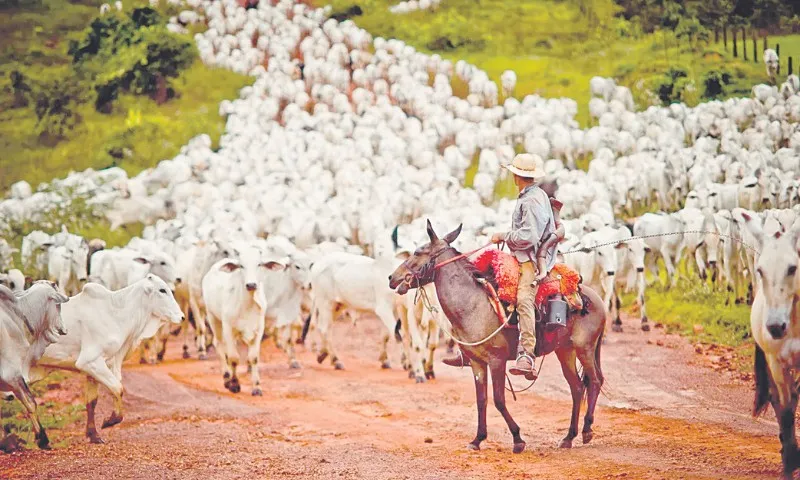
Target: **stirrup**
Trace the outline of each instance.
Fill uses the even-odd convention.
[[[531,363],[531,369],[523,369],[517,368],[516,364],[508,370],[513,375],[523,375],[526,379],[530,381],[534,381],[538,378],[538,374],[535,369],[535,358],[527,353],[523,353],[517,357],[516,362],[523,358],[528,358]]]

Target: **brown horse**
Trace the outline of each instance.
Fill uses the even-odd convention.
[[[479,451],[480,443],[487,438],[486,418],[488,377],[487,370],[491,373],[495,406],[504,418],[513,436],[514,453],[521,453],[526,445],[520,434],[520,429],[507,410],[505,400],[505,386],[506,362],[516,357],[518,337],[517,330],[502,328],[494,337],[501,323],[483,286],[479,282],[477,269],[465,258],[447,262],[461,254],[449,245],[459,236],[461,226],[440,240],[428,220],[427,229],[430,242],[420,248],[389,277],[389,286],[402,295],[410,289],[434,282],[440,305],[452,325],[452,334],[462,344],[462,352],[470,359],[475,381],[478,415],[477,436],[467,447]],[[582,285],[582,291],[589,304],[583,314],[575,314],[568,324],[568,332],[554,350],[561,364],[562,371],[570,387],[573,403],[569,432],[560,444],[560,448],[570,448],[577,433],[581,404],[584,395],[588,389],[588,410],[584,420],[583,442],[588,443],[593,437],[592,427],[594,411],[603,380],[600,362],[601,342],[605,324],[605,316],[602,299],[593,291]],[[576,368],[576,357],[584,367],[582,380]]]

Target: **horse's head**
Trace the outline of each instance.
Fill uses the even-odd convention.
[[[437,258],[447,251],[451,249],[450,244],[457,238],[461,231],[462,225],[440,239],[434,231],[429,219],[426,226],[430,242],[420,247],[389,276],[389,287],[401,295],[405,294],[409,289],[423,286],[433,281],[435,276]]]

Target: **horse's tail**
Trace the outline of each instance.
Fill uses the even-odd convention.
[[[755,386],[755,393],[753,409],[753,416],[756,417],[764,413],[770,401],[770,387],[771,379],[764,351],[756,344],[755,347],[754,368]]]
[[[595,358],[595,367],[601,387],[601,392],[603,392],[602,387],[604,383],[604,377],[602,372],[601,363],[601,349],[604,333],[602,330],[598,338],[594,354]],[[584,385],[584,397],[588,396],[588,388],[590,383],[590,379],[584,367],[582,374],[582,381]]]

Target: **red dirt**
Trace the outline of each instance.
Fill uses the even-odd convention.
[[[0,479],[136,479],[345,478],[396,479],[489,478],[599,478],[753,479],[778,477],[780,466],[777,426],[772,418],[753,420],[749,415],[752,399],[751,386],[736,374],[713,368],[713,356],[677,337],[658,331],[644,333],[636,330],[634,321],[626,322],[627,333],[607,335],[602,361],[607,383],[595,419],[595,437],[590,445],[580,445],[580,436],[571,451],[555,448],[568,429],[571,398],[555,357],[547,357],[539,383],[515,402],[508,395],[509,409],[521,427],[529,448],[521,455],[511,454],[511,435],[490,401],[488,419],[490,436],[479,453],[465,448],[476,432],[474,392],[470,371],[451,368],[437,362],[437,380],[416,386],[400,368],[382,371],[377,360],[380,323],[363,319],[354,327],[344,322],[336,325],[336,336],[346,371],[334,371],[329,364],[317,365],[312,352],[300,349],[301,371],[288,370],[284,356],[271,345],[263,346],[261,368],[264,397],[250,397],[249,376],[242,374],[243,391],[235,395],[224,390],[218,361],[181,360],[179,342],[170,342],[166,363],[156,366],[126,365],[124,372],[126,390],[125,419],[118,427],[101,431],[106,445],[87,445],[81,423],[49,434],[54,441],[69,437],[71,446],[48,452],[29,450],[11,455],[0,455]],[[83,387],[75,378],[63,383],[62,401],[81,397]],[[100,397],[98,422],[108,414],[112,402],[105,391]],[[399,364],[399,348],[393,347],[394,364]]]

